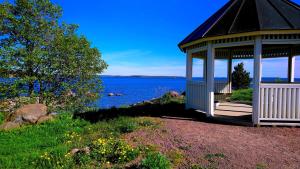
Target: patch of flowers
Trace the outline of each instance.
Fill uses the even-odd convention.
[[[74,145],[82,140],[82,138],[78,133],[74,132],[68,132],[70,133],[66,133],[65,136],[65,143],[70,145]]]
[[[108,164],[113,163],[125,163],[135,159],[139,154],[140,152],[138,149],[134,148],[123,140],[111,137],[107,139],[103,138],[100,138],[92,143],[91,148],[91,156],[98,161],[104,164],[104,163]]]
[[[69,168],[71,163],[71,159],[69,158],[65,158],[61,157],[61,155],[51,152],[46,152],[42,154],[36,161],[32,162],[33,166],[36,166],[36,168],[59,168],[63,169],[65,168]]]

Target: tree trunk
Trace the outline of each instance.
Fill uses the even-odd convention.
[[[43,98],[43,94],[44,90],[43,85],[41,81],[39,81],[40,88],[39,91],[39,99],[38,97],[39,103],[43,104],[44,99]]]
[[[34,82],[32,81],[29,82],[29,86],[28,93],[31,98],[34,93]]]

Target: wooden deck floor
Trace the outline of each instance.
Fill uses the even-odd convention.
[[[220,106],[217,107],[215,111],[215,118],[218,120],[241,125],[251,126],[252,124],[252,106],[246,104],[242,104],[226,102],[225,103],[221,103]]]

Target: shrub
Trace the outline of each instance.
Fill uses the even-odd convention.
[[[225,155],[221,153],[217,153],[215,154],[208,154],[205,156],[205,160],[206,159],[211,163],[215,162],[215,159],[221,158],[219,159],[225,158]]]
[[[152,120],[146,119],[141,121],[140,120],[139,125],[143,127],[147,127],[155,125],[155,124]]]
[[[170,93],[168,93],[164,95],[160,98],[159,102],[160,100],[160,104],[166,104],[172,101],[172,97]]]
[[[162,96],[159,100],[159,104],[165,104],[176,103],[180,103],[178,104],[184,103],[184,98],[182,97],[172,97],[171,93],[166,93],[166,94]]]
[[[71,168],[73,164],[71,158],[65,158],[64,155],[58,152],[46,152],[39,157],[41,158],[38,158],[32,163],[35,168],[48,169],[55,168],[59,168],[64,169]]]
[[[123,163],[128,162],[136,158],[139,154],[139,150],[134,148],[125,142],[119,139],[113,138],[106,139],[102,138],[99,138],[99,139],[93,142],[91,146],[92,150],[91,155],[92,158],[102,163]]]
[[[126,117],[121,117],[115,120],[114,121],[116,128],[120,133],[128,133],[132,132],[138,128],[139,126],[138,122],[130,118]]]
[[[173,165],[177,166],[178,165],[183,162],[184,158],[184,157],[183,153],[179,150],[175,149],[176,150],[172,150],[167,153],[167,157],[169,158]]]
[[[256,169],[267,169],[268,168],[266,164],[260,163],[256,165]]]
[[[253,89],[239,89],[241,90],[237,90],[233,91],[232,96],[230,98],[231,101],[237,101],[248,102],[252,102]]]
[[[84,152],[80,152],[82,151],[79,152],[75,154],[74,155],[72,159],[72,160],[75,164],[80,166],[84,166],[88,165],[91,161],[91,159],[89,155]],[[68,156],[67,154],[66,156]]]
[[[171,163],[165,156],[158,152],[149,152],[146,157],[141,163],[141,168],[144,169],[171,169]]]

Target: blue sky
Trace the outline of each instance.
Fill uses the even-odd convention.
[[[177,44],[229,0],[219,0],[215,1],[207,0],[114,0],[87,0],[83,1],[65,0],[52,0],[63,7],[63,20],[69,23],[77,23],[80,27],[79,33],[83,34],[101,51],[103,58],[108,62],[109,67],[105,74],[114,75],[160,75],[185,76],[185,54],[180,51]],[[282,60],[264,62],[263,76],[286,77],[286,66],[280,66],[279,71],[278,68]],[[224,62],[217,61],[216,77],[225,76],[226,69]],[[300,78],[300,59],[297,58],[296,76]],[[252,73],[252,67],[251,60],[246,60],[246,68]],[[194,65],[202,66],[198,62]],[[299,4],[300,0],[295,0]]]

